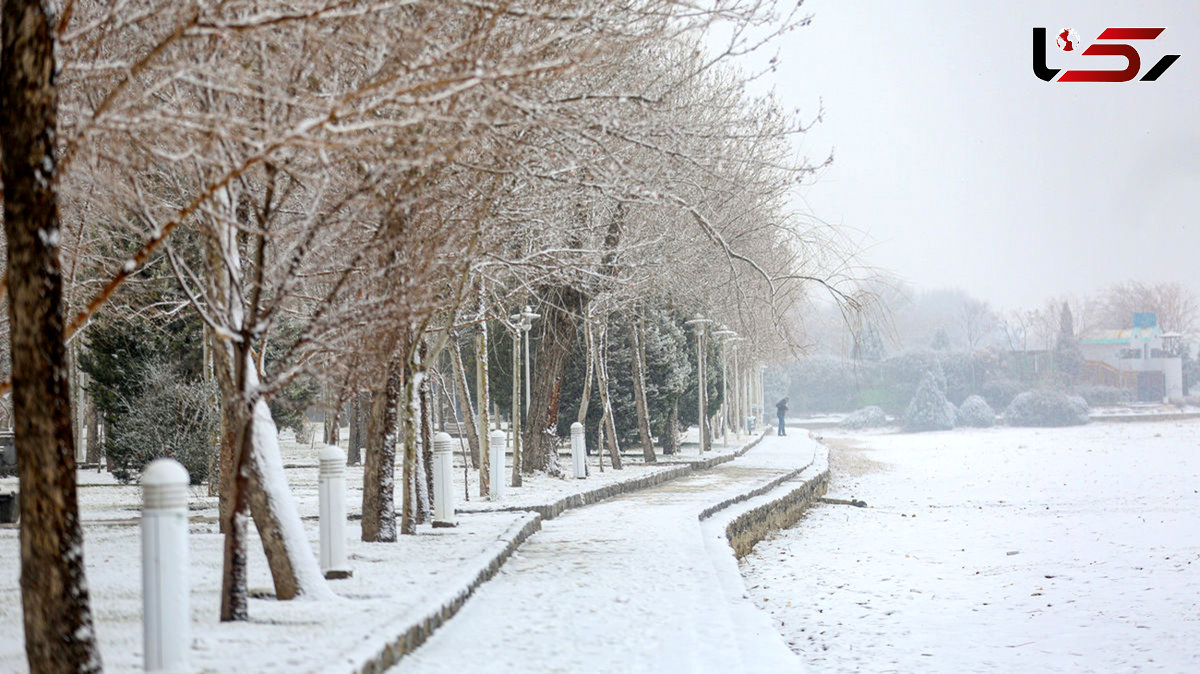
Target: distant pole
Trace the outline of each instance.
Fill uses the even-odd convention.
[[[161,458],[150,462],[141,479],[143,498],[142,531],[143,627],[144,670],[148,672],[185,671],[190,640],[190,617],[188,575],[188,508],[187,499],[188,473],[179,462],[168,458]]]
[[[685,325],[691,326],[694,332],[697,354],[698,414],[699,446],[699,454],[708,450],[707,437],[705,431],[706,401],[706,387],[705,364],[703,341],[705,325],[713,321],[704,317],[698,312],[693,319],[686,321]]]
[[[739,336],[735,336],[728,340],[732,345],[733,375],[731,402],[731,415],[736,436],[740,439],[743,434],[744,415],[741,398],[741,374],[738,355],[738,345],[745,339]]]
[[[520,325],[523,335],[525,376],[525,399],[526,411],[529,407],[531,398],[530,385],[529,332],[532,326],[532,322],[541,317],[540,314],[533,312],[530,306],[526,305],[520,315],[521,319]]]
[[[729,398],[730,388],[728,384],[728,376],[726,346],[730,339],[737,336],[736,332],[723,325],[712,334],[720,340],[720,354],[722,374],[722,396],[721,415],[723,439],[723,445],[728,445],[728,430],[730,423],[730,406]]]
[[[352,573],[348,566],[346,558],[346,536],[345,525],[346,521],[345,474],[346,458],[345,453],[338,446],[328,445],[319,454],[319,508],[320,566],[326,579],[341,579],[350,577]]]

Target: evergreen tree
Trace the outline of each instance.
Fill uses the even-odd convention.
[[[955,414],[953,406],[947,400],[938,384],[934,373],[929,372],[922,379],[904,414],[904,430],[911,431],[948,430],[954,428]]]

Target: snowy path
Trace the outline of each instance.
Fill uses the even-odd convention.
[[[1200,420],[1128,424],[1098,424],[1066,429],[1001,428],[916,434],[864,435],[835,442],[829,497],[864,499],[870,509],[828,505],[812,509],[795,527],[759,544],[745,560],[746,584],[757,605],[769,608],[781,632],[812,670],[826,672],[1200,672],[1200,541]]]
[[[741,580],[731,572],[732,564],[719,565],[710,556],[698,517],[702,509],[748,491],[811,462],[816,444],[799,431],[786,438],[768,437],[743,457],[705,472],[568,513],[544,523],[542,531],[526,542],[493,580],[485,584],[450,623],[392,670],[398,672],[752,672],[795,671],[800,664],[772,627],[767,616],[743,599]]]

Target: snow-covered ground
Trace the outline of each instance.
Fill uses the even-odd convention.
[[[572,511],[548,522],[518,550],[497,577],[485,584],[454,619],[390,672],[746,672],[795,672],[799,664],[763,616],[748,605],[722,528],[707,532],[698,517],[704,509],[798,471],[824,454],[802,431],[785,437],[768,437],[740,459],[659,486]]]
[[[420,526],[416,536],[402,536],[397,543],[362,543],[360,537],[362,467],[347,469],[348,552],[354,577],[329,582],[338,600],[275,602],[268,569],[257,537],[250,540],[250,623],[223,624],[218,621],[220,574],[223,538],[218,532],[216,498],[207,496],[206,487],[189,488],[190,527],[189,546],[193,649],[190,658],[194,672],[320,672],[345,669],[351,660],[400,634],[404,628],[439,608],[494,558],[497,546],[532,516],[525,513],[475,511],[552,502],[572,493],[639,478],[668,468],[627,461],[625,470],[598,469],[596,456],[589,457],[590,475],[586,480],[560,479],[542,475],[526,479],[523,488],[510,488],[499,502],[479,498],[475,472],[469,479],[471,502],[464,502],[462,456],[456,454],[455,490],[460,526],[451,530]],[[106,672],[142,671],[140,486],[118,484],[109,474],[83,469],[78,473],[80,510],[84,526],[84,552],[92,608]],[[22,632],[18,528],[0,524],[0,673],[27,672]],[[285,431],[282,447],[287,481],[296,500],[310,544],[316,551],[318,534],[318,444],[298,444]],[[663,459],[685,461],[698,459],[694,445],[684,447],[681,455]],[[705,458],[735,452],[739,444],[718,445]],[[16,490],[17,478],[0,478],[0,491]]]
[[[824,432],[833,447],[830,497],[865,500],[869,508],[822,504],[782,535],[759,544],[742,566],[751,597],[772,615],[780,632],[813,671],[1070,672],[1200,672],[1200,420],[1091,425],[1064,429],[1001,428],[916,434]]]

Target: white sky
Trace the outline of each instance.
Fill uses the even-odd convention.
[[[805,137],[800,150],[815,162],[834,150],[836,163],[802,193],[805,207],[822,220],[862,231],[872,243],[865,260],[923,288],[959,287],[1004,309],[1036,304],[1052,294],[1085,294],[1119,280],[1179,280],[1200,291],[1200,32],[1200,2],[1029,1],[981,2],[954,0],[888,1],[807,0],[802,9],[813,16],[812,24],[789,35],[780,46],[781,67],[766,76],[782,103],[812,117],[823,100],[826,120]],[[1045,83],[1034,76],[1031,65],[1032,27],[1045,26],[1051,34],[1073,27],[1086,47],[1105,27],[1167,27],[1153,42],[1138,42],[1143,74],[1165,53],[1182,56],[1157,82],[1101,83]],[[1049,68],[1122,69],[1123,58],[1067,54],[1050,44],[1047,56]]]

